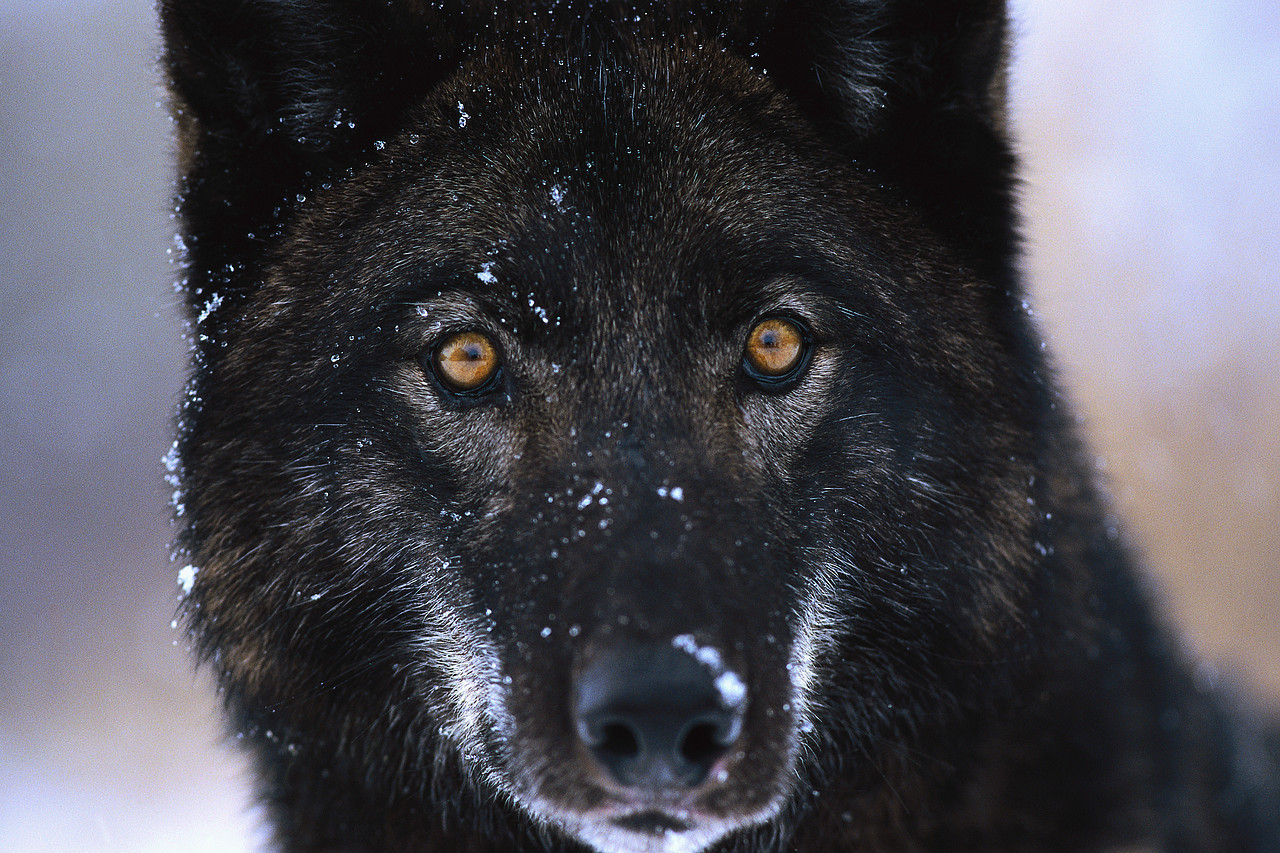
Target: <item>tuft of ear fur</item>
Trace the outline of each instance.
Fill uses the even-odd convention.
[[[781,0],[776,27],[762,46],[763,66],[799,101],[835,145],[896,189],[966,257],[997,281],[1009,281],[1010,270],[981,263],[981,259],[1009,259],[1015,255],[1011,197],[1014,163],[1006,137],[1007,12],[1004,0]]]
[[[786,80],[787,86],[812,104],[825,103],[854,135],[863,139],[888,131],[907,114],[962,116],[997,128],[1003,124],[1006,15],[1004,0],[781,0],[774,30],[765,40],[765,64]]]
[[[362,140],[385,129],[413,97],[422,93],[457,62],[440,26],[433,26],[432,15],[414,4],[368,0],[161,0],[160,8],[171,87],[180,109],[192,111],[204,134],[221,144],[242,147],[276,145],[320,152]]]
[[[460,62],[434,14],[414,2],[371,0],[160,0],[159,7],[173,110],[179,126],[182,164],[181,210],[186,223],[187,273],[186,294],[192,316],[200,317],[199,341],[221,339],[234,304],[258,285],[265,249],[290,219],[295,205],[313,188],[349,166],[378,139],[397,128],[403,112]]]

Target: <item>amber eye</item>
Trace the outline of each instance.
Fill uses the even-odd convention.
[[[490,339],[479,332],[467,331],[450,336],[435,350],[432,360],[432,368],[442,384],[451,391],[462,393],[478,391],[491,381],[498,373],[500,362],[496,348]]]
[[[785,380],[795,373],[804,363],[808,348],[808,344],[805,334],[797,324],[787,319],[774,317],[761,321],[751,331],[746,344],[744,362],[748,370],[755,378],[773,382]]]

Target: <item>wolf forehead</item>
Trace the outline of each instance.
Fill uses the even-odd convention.
[[[629,47],[588,63],[549,53],[500,75],[479,59],[417,106],[398,131],[375,141],[358,168],[307,193],[268,287],[258,298],[271,302],[293,299],[375,322],[417,306],[443,331],[483,314],[530,340],[581,332],[599,340],[711,332],[740,347],[745,324],[770,310],[802,315],[819,327],[838,306],[888,295],[890,277],[860,247],[878,242],[860,224],[890,218],[858,175],[810,139],[778,96],[743,66],[717,51],[678,56],[670,49],[639,50]],[[708,67],[741,76],[754,95],[722,94],[699,84]],[[839,195],[815,190],[836,171],[849,173]],[[343,286],[316,287],[326,280]]]
[[[705,264],[708,251],[742,257],[805,242],[812,254],[832,253],[851,223],[813,187],[825,173],[848,170],[798,129],[789,108],[754,76],[740,75],[760,90],[751,98],[708,91],[697,82],[709,65],[733,65],[724,55],[694,56],[657,48],[652,53],[565,62],[521,63],[521,72],[495,77],[488,66],[472,67],[421,103],[397,132],[375,142],[363,163],[333,188],[336,198],[303,209],[297,229],[310,246],[328,246],[316,233],[369,242],[366,258],[403,267],[411,257],[418,266],[446,265],[466,256],[483,262],[467,278],[494,285],[501,256],[518,257],[545,280],[569,277],[632,277],[668,266]],[[647,293],[661,292],[666,280],[645,281]]]

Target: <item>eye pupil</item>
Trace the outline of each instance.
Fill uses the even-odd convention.
[[[468,342],[454,349],[449,358],[454,361],[467,361],[471,362],[480,361],[485,358],[485,348],[476,342]]]
[[[435,351],[433,362],[434,373],[448,389],[457,392],[468,392],[480,389],[496,375],[499,365],[498,354],[491,340],[480,332],[462,332],[447,338]]]
[[[758,323],[752,330],[748,338],[745,353],[745,360],[749,370],[766,379],[784,379],[799,368],[803,362],[807,349],[805,335],[796,323],[782,318],[771,318]]]

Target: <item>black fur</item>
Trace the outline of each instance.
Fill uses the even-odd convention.
[[[407,0],[161,0],[167,64],[183,137],[182,206],[195,357],[175,462],[189,589],[183,613],[258,764],[280,846],[286,850],[917,851],[1270,851],[1280,849],[1276,758],[1207,684],[1194,682],[1150,608],[1095,489],[1019,292],[1011,157],[1004,126],[1005,7],[990,0],[803,0],[731,4],[538,2],[481,5]],[[475,393],[452,389],[432,360],[441,341],[467,330],[492,340],[502,366]],[[756,322],[784,317],[804,340],[798,368],[774,381],[743,365],[744,344]],[[679,758],[652,760],[645,725],[679,712]],[[644,707],[622,709],[623,747],[588,732],[614,723],[619,695]]]

